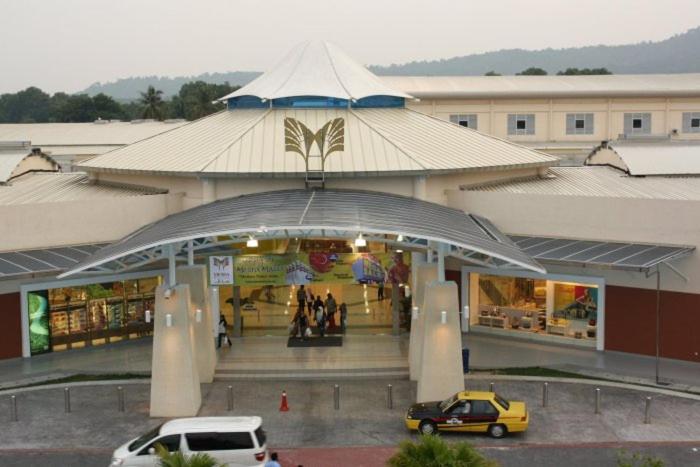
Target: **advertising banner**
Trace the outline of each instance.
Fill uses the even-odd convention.
[[[295,254],[286,254],[248,255],[236,256],[233,260],[233,274],[236,285],[250,286],[325,283],[358,284],[387,282],[388,283],[408,283],[410,268],[410,256],[402,253],[362,253],[302,252]]]
[[[33,355],[48,352],[50,347],[49,326],[49,316],[48,291],[42,290],[43,291],[29,292],[27,295],[28,305],[29,327],[30,353]]]
[[[210,285],[229,285],[234,283],[233,264],[233,256],[209,256]]]

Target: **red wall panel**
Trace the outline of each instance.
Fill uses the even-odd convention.
[[[20,298],[20,293],[0,294],[0,359],[12,358],[22,356],[21,312]]]
[[[606,286],[605,320],[605,350],[610,350],[651,355],[656,355],[656,290],[614,286]],[[660,303],[661,316],[660,323],[660,354],[664,357],[700,362],[700,295],[676,292],[662,291]]]

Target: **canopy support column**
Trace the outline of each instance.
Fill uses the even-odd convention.
[[[168,287],[171,288],[176,285],[176,265],[175,248],[174,244],[168,244]]]
[[[437,257],[438,279],[439,282],[445,282],[445,255],[446,245],[439,242],[437,250]]]
[[[188,259],[188,263],[187,261],[188,266],[193,266],[194,264],[194,247],[193,240],[188,240],[187,245]]]

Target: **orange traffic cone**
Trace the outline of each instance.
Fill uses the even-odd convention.
[[[289,411],[289,407],[288,404],[286,391],[282,391],[281,402],[281,404],[279,410],[281,412],[285,412]]]

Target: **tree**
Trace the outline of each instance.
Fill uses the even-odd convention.
[[[224,103],[213,103],[218,99],[238,89],[238,87],[227,84],[212,84],[201,81],[194,82],[186,83],[180,88],[178,95],[173,97],[171,104],[172,116],[189,120],[194,120],[208,115],[226,108]]]
[[[496,72],[492,70],[484,74],[484,76],[501,76],[501,74]]]
[[[581,69],[577,68],[567,68],[566,70],[557,72],[557,75],[612,75],[613,73],[606,68],[593,68],[592,69],[586,68]]]
[[[157,90],[152,86],[148,86],[147,91],[141,93],[141,97],[140,101],[143,106],[142,117],[145,118],[151,118],[159,120],[163,120],[164,113],[163,109],[164,105],[162,98],[163,91]]]
[[[497,463],[485,458],[480,454],[468,443],[460,442],[449,445],[439,436],[421,436],[420,442],[416,443],[407,440],[401,443],[398,452],[388,460],[387,465],[391,467],[497,467]]]
[[[15,123],[24,123],[47,122],[49,117],[49,95],[44,92],[40,89],[35,87],[31,87],[14,94],[5,94],[0,97],[0,121]]]
[[[98,118],[105,120],[120,119],[124,119],[126,115],[122,106],[111,97],[101,93],[96,95],[92,98],[94,110]]]
[[[198,453],[187,457],[180,451],[178,451],[171,453],[161,444],[156,444],[155,446],[156,452],[160,459],[158,464],[162,467],[220,467],[220,465],[217,461],[207,454],[203,453]]]
[[[547,71],[541,68],[535,67],[531,67],[516,74],[519,75],[534,75],[539,76],[548,74]]]

